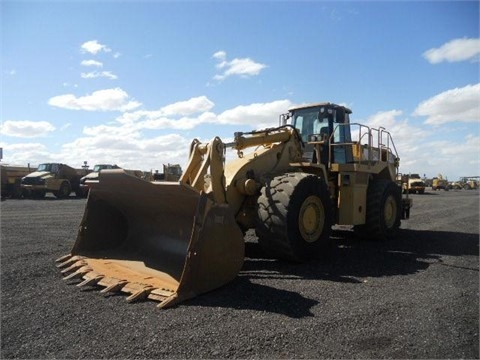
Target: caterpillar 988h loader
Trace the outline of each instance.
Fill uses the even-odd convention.
[[[395,181],[400,161],[391,136],[384,128],[377,129],[349,122],[350,109],[330,103],[319,103],[295,108],[280,116],[279,127],[245,133],[235,133],[232,143],[224,143],[217,137],[205,144],[195,140],[191,144],[188,166],[178,182],[149,182],[127,174],[122,170],[107,170],[100,173],[99,182],[92,186],[76,241],[70,254],[57,260],[65,279],[77,279],[78,286],[102,286],[102,293],[121,292],[128,294],[127,301],[147,298],[160,301],[159,307],[166,307],[219,287],[235,278],[243,265],[244,255],[244,234],[249,229],[255,229],[260,244],[269,255],[293,261],[303,261],[317,257],[326,251],[331,243],[330,235],[332,224],[354,225],[354,231],[367,238],[386,239],[394,236],[411,205],[411,200],[401,198],[401,185]],[[226,161],[228,149],[236,151],[236,159]]]

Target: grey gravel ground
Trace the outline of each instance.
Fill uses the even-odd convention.
[[[397,240],[381,243],[356,240],[348,228],[339,228],[334,232],[338,244],[329,259],[305,264],[291,264],[266,258],[251,235],[247,240],[247,256],[243,269],[235,281],[219,289],[166,310],[159,310],[152,301],[128,304],[123,296],[102,297],[97,290],[82,290],[63,281],[53,260],[71,250],[85,205],[85,199],[5,200],[1,205],[1,358],[305,358],[479,358],[479,191],[428,191],[423,195],[412,195],[414,203],[410,220],[403,222],[401,236]]]

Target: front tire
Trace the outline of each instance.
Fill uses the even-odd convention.
[[[61,185],[59,190],[55,192],[54,191],[54,195],[59,199],[62,199],[67,198],[70,196],[71,190],[70,184],[66,181],[63,181]]]
[[[271,256],[287,260],[299,262],[320,257],[331,245],[332,208],[327,186],[322,179],[314,175],[303,173],[289,173],[275,177],[264,186],[258,201],[258,223],[256,227],[256,231],[261,247]]]

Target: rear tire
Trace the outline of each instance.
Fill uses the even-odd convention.
[[[320,257],[329,247],[332,243],[330,237],[332,222],[332,211],[330,198],[325,182],[320,178],[314,175],[303,173],[288,173],[274,178],[265,185],[257,202],[258,206],[258,220],[256,231],[261,246],[267,254],[277,258],[299,262]]]
[[[394,182],[387,180],[374,180],[369,184],[367,192],[366,221],[365,225],[358,225],[354,227],[354,231],[362,238],[376,240],[385,240],[393,238],[397,235],[399,229],[402,210],[401,203],[401,191],[398,185]]]

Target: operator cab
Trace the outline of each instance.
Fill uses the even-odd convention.
[[[349,109],[342,106],[330,103],[319,103],[296,108],[289,110],[293,125],[297,130],[305,145],[304,152],[304,160],[316,163],[320,157],[320,163],[328,167],[329,162],[343,164],[348,163],[353,161],[352,148],[340,144],[351,143],[351,138],[350,127],[345,124],[350,124],[349,115],[353,112]],[[315,145],[320,145],[320,155],[315,150]]]

